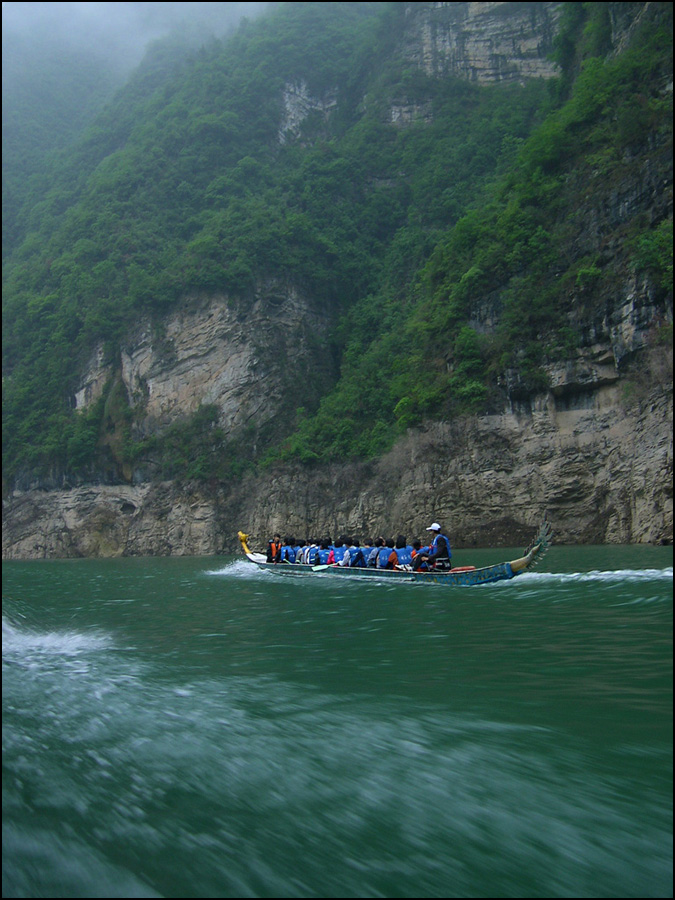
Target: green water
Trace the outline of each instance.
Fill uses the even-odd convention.
[[[3,897],[671,897],[672,886],[672,547],[553,548],[540,568],[509,582],[470,588],[273,575],[237,559],[148,559],[3,563]],[[462,553],[461,564],[484,564],[519,555],[515,552]]]

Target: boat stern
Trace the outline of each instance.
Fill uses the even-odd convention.
[[[509,564],[514,575],[516,575],[533,567],[538,564],[547,552],[551,545],[553,537],[553,532],[548,522],[544,520],[530,546],[523,557],[511,561]]]

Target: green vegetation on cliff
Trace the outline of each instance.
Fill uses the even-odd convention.
[[[672,286],[672,218],[629,217],[588,238],[580,208],[591,209],[649,156],[653,165],[671,157],[672,100],[661,88],[672,67],[672,16],[670,4],[653,4],[622,53],[611,53],[606,3],[567,4],[557,48],[561,79],[487,88],[454,79],[432,79],[396,54],[406,24],[404,3],[285,3],[240,28],[234,37],[187,55],[168,43],[158,45],[72,150],[53,157],[23,205],[13,211],[13,232],[5,247],[3,305],[3,472],[9,480],[22,472],[60,472],[83,478],[95,471],[123,474],[147,453],[166,477],[223,477],[237,468],[236,458],[208,408],[190,422],[137,444],[132,437],[133,411],[114,391],[85,414],[74,414],[70,401],[82,366],[98,343],[114,361],[123,335],[142,313],[160,316],[188,297],[222,292],[241,305],[267,274],[301,285],[334,323],[327,352],[339,362],[340,379],[326,395],[307,399],[306,410],[275,443],[275,454],[307,461],[379,455],[401,431],[428,419],[498,408],[508,379],[513,397],[546,386],[545,363],[567,358],[580,341],[568,317],[572,302],[601,303],[626,266],[647,271],[662,294]],[[290,83],[331,104],[330,116],[314,112],[280,142],[283,89]],[[406,127],[394,126],[386,114],[398,102],[417,112]],[[478,304],[489,305],[499,326],[488,335],[478,327]],[[603,248],[623,241],[626,253],[610,255]],[[198,462],[189,448],[202,445]]]

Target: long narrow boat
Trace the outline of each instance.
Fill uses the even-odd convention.
[[[365,568],[336,565],[310,565],[267,562],[265,553],[250,551],[248,544],[249,536],[239,530],[238,537],[243,551],[247,559],[261,569],[284,575],[306,575],[335,576],[359,578],[391,579],[402,581],[465,586],[492,583],[498,581],[511,579],[533,568],[543,557],[551,545],[553,534],[548,522],[544,521],[529,547],[520,558],[484,567],[463,567],[447,570],[414,571],[408,566],[392,569]]]

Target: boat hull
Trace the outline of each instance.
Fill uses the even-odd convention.
[[[359,578],[390,579],[400,581],[453,585],[470,585],[491,583],[496,581],[510,579],[519,574],[512,570],[510,563],[506,562],[486,567],[460,571],[446,570],[419,571],[393,570],[370,568],[352,568],[336,566],[321,567],[323,574]]]

